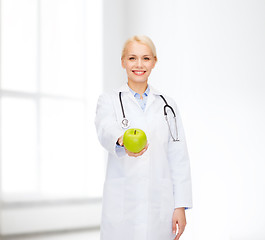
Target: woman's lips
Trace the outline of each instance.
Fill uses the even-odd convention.
[[[144,75],[146,71],[132,71],[134,74],[139,76]]]

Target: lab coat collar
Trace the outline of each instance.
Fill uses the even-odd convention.
[[[162,93],[154,88],[149,84],[148,83],[150,90],[148,97],[147,102],[145,109],[145,113],[150,106],[151,106],[154,101],[156,97],[154,96],[158,95],[162,95]],[[131,93],[129,88],[128,83],[127,83],[123,85],[116,91],[121,92]],[[129,98],[137,105],[141,108],[139,104],[133,95],[134,94],[128,94]]]
[[[163,94],[148,83],[150,89],[150,93],[148,94],[161,95]],[[129,89],[128,83],[127,83],[123,85],[118,89],[118,92],[127,92],[131,91]]]

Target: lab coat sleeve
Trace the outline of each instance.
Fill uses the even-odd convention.
[[[190,163],[184,131],[180,114],[177,106],[174,100],[172,105],[175,111],[177,118],[177,126],[179,134],[179,141],[175,142],[174,143],[171,137],[168,144],[168,157],[173,184],[174,202],[175,208],[184,207],[187,209],[192,208],[192,193],[191,178]],[[170,125],[173,126],[175,125]]]
[[[99,141],[104,148],[110,153],[114,154],[118,157],[120,157],[124,155],[121,149],[116,148],[116,142],[118,138],[122,135],[123,135],[123,132],[118,123],[116,117],[114,109],[113,102],[112,98],[110,94],[101,94],[98,100],[96,111],[95,124]]]
[[[120,146],[115,145],[117,146],[116,147],[115,151],[117,156],[120,157],[126,156],[125,148]]]

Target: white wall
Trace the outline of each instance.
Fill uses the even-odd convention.
[[[121,69],[120,60],[120,55],[123,43],[125,38],[124,34],[126,27],[126,17],[124,12],[124,8],[125,0],[114,0],[110,1],[106,0],[103,0],[104,4],[103,5],[103,69],[104,67],[103,76],[104,82],[103,86],[104,90],[109,89],[113,87],[118,87],[123,81],[123,77]]]
[[[264,121],[265,83],[265,1],[251,0],[239,1],[235,0],[201,1],[192,0],[180,1],[168,0],[162,1],[138,0],[124,2],[112,1],[110,10],[105,6],[110,6],[109,1],[105,1],[104,26],[105,31],[104,54],[104,78],[105,90],[118,86],[126,80],[124,73],[120,65],[120,53],[124,40],[135,34],[145,34],[151,37],[156,45],[158,54],[158,63],[149,80],[154,86],[163,90],[168,94],[174,97],[178,103],[182,116],[186,133],[191,161],[193,182],[194,209],[187,211],[188,225],[182,239],[225,240],[242,240],[246,239],[257,240],[265,238],[264,224],[265,220],[265,178],[263,173],[265,165],[264,137],[265,133]]]
[[[210,234],[216,235],[214,239],[221,239],[221,233],[227,236],[229,231],[230,239],[265,239],[265,231],[263,227],[265,218],[265,208],[263,204],[265,199],[264,188],[265,181],[262,171],[264,167],[263,161],[265,156],[263,135],[265,130],[263,123],[265,119],[263,103],[264,103],[265,73],[265,32],[264,1],[204,1],[199,3],[195,1],[182,2],[178,3],[177,16],[177,33],[179,37],[178,49],[179,55],[178,70],[181,81],[181,102],[184,112],[184,121],[187,126],[193,170],[195,210],[194,215],[194,231],[210,238]],[[206,222],[208,226],[207,231],[204,226]]]

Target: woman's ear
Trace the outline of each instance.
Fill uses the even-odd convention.
[[[121,62],[122,68],[125,68],[124,60],[125,59],[121,58]]]
[[[157,62],[157,58],[156,57],[152,68],[153,69],[154,68]]]

